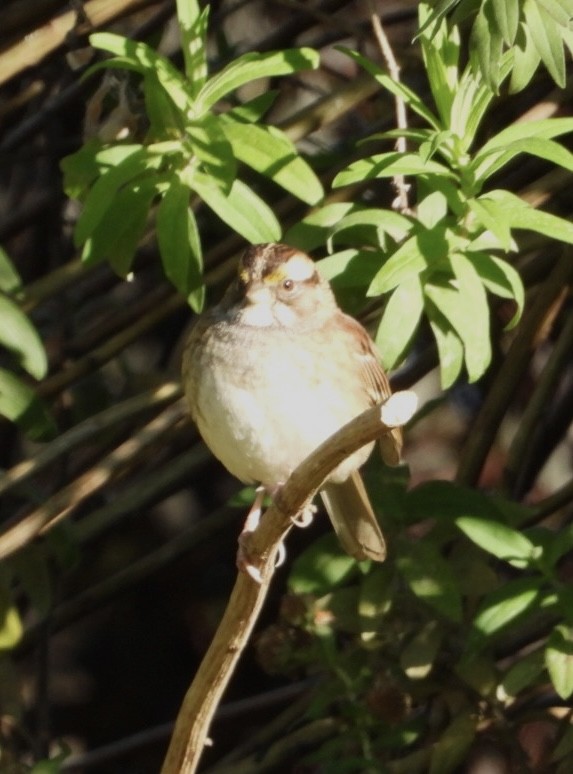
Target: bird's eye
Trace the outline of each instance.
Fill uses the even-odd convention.
[[[282,284],[283,289],[287,291],[289,291],[293,290],[295,284],[293,280],[291,279],[285,279]]]

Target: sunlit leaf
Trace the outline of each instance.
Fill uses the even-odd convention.
[[[438,309],[433,304],[427,304],[426,310],[437,345],[440,365],[441,382],[444,390],[453,385],[461,372],[464,361],[464,348],[461,340]]]
[[[307,162],[299,156],[294,145],[282,131],[270,126],[265,127],[226,119],[222,121],[221,125],[236,158],[270,179],[295,196],[308,204],[316,204],[324,195],[322,184]]]
[[[526,577],[510,581],[494,592],[486,595],[473,622],[473,627],[477,636],[489,636],[508,626],[518,617],[538,603],[541,592],[538,577]]]
[[[117,60],[106,60],[93,66],[88,72],[92,72],[101,67],[129,67],[144,76],[149,70],[156,73],[158,80],[169,95],[179,110],[186,114],[193,109],[193,104],[186,80],[170,61],[156,52],[153,48],[142,42],[133,40],[113,33],[105,32],[91,34],[89,38],[91,45],[117,55]]]
[[[552,16],[546,12],[542,4],[531,0],[524,0],[523,7],[526,22],[534,44],[540,57],[551,76],[560,88],[565,88],[565,61],[563,45],[558,24]]]
[[[11,352],[20,365],[29,373],[37,379],[43,378],[47,370],[47,359],[45,349],[36,329],[28,317],[12,299],[0,293],[0,345]]]
[[[455,179],[454,173],[445,166],[432,160],[426,161],[416,154],[410,153],[389,152],[372,156],[355,162],[336,175],[332,184],[334,188],[350,185],[366,180],[390,177],[397,175],[436,175]]]
[[[225,96],[245,84],[260,78],[286,75],[303,70],[316,69],[319,63],[319,53],[309,48],[300,48],[264,53],[250,52],[235,59],[221,71],[210,78],[198,95],[199,109],[203,112],[208,110]]]
[[[502,523],[467,515],[469,516],[461,516],[455,520],[456,525],[474,542],[487,552],[521,569],[528,568],[537,557],[539,552],[535,545],[523,534]]]
[[[290,591],[297,594],[321,594],[341,584],[357,572],[356,560],[341,551],[336,536],[331,533],[317,540],[298,557],[294,560],[288,582]]]
[[[181,37],[182,49],[185,65],[185,71],[192,95],[195,97],[203,86],[207,77],[206,35],[209,12],[209,5],[206,5],[201,12],[197,0],[177,0],[177,16]]]
[[[545,655],[546,665],[554,687],[558,695],[564,700],[568,700],[573,694],[573,628],[564,624],[560,624],[554,628],[548,639]]]
[[[225,134],[219,118],[211,114],[205,114],[201,119],[190,123],[187,130],[193,153],[201,160],[203,169],[220,188],[225,193],[229,192],[237,174],[236,154]]]
[[[438,611],[448,619],[457,622],[461,621],[462,608],[459,586],[450,566],[433,543],[421,541],[414,542],[410,541],[401,545],[397,559],[397,566],[415,595]]]
[[[249,187],[240,180],[235,180],[229,192],[226,196],[211,179],[202,173],[196,172],[193,176],[192,187],[212,210],[217,214],[219,218],[252,244],[279,241],[281,236],[281,227],[273,212],[263,200]]]
[[[0,246],[0,291],[10,294],[20,290],[22,285],[21,279],[18,273],[8,255],[4,249]]]
[[[401,361],[419,325],[424,307],[424,296],[419,276],[415,276],[403,282],[393,291],[386,304],[382,318],[377,330],[375,340],[382,357],[383,366],[387,369],[392,369]]]

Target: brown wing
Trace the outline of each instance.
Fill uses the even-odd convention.
[[[372,340],[367,332],[360,323],[350,316],[343,314],[341,321],[342,326],[359,346],[358,355],[361,361],[360,367],[362,380],[365,385],[372,405],[382,402],[391,395],[391,388],[387,377],[379,361],[377,351]],[[401,460],[401,452],[403,441],[401,428],[396,428],[381,437],[379,443],[383,459],[389,465],[398,465]]]

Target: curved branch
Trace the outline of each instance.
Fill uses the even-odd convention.
[[[261,578],[260,585],[247,573],[239,573],[222,620],[196,676],[185,697],[177,719],[173,736],[162,769],[162,774],[190,774],[195,771],[207,739],[208,730],[215,711],[258,617],[273,576],[277,551],[293,523],[293,519],[313,497],[329,474],[348,456],[393,428],[405,424],[415,412],[417,398],[411,391],[393,394],[384,404],[375,406],[347,424],[320,446],[298,466],[275,497],[275,501],[263,516],[249,543],[249,556],[258,560]]]

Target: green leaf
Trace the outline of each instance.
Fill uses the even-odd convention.
[[[569,626],[561,624],[554,628],[548,639],[545,655],[546,665],[553,685],[558,695],[566,702],[573,694],[573,629]]]
[[[251,123],[259,122],[270,108],[279,94],[279,89],[269,90],[258,96],[228,111],[224,114],[225,118]]]
[[[400,653],[400,665],[407,676],[410,680],[426,679],[432,670],[444,638],[443,631],[436,621],[430,621],[409,641]]]
[[[514,94],[522,90],[528,85],[536,71],[541,60],[527,25],[520,21],[518,33],[515,43],[512,50],[513,54],[513,65],[509,89],[510,93]]]
[[[203,169],[221,189],[225,193],[229,192],[237,174],[237,168],[234,151],[223,130],[224,128],[220,117],[207,113],[200,119],[189,124],[187,130],[193,152],[202,163]]]
[[[560,88],[565,88],[565,60],[563,46],[559,26],[552,16],[547,13],[542,5],[537,3],[533,0],[524,0],[523,7],[526,22],[534,44],[540,57],[551,76]]]
[[[331,227],[330,234],[331,238],[347,230],[359,227],[373,227],[378,235],[377,244],[383,247],[385,240],[385,235],[388,234],[396,241],[403,239],[412,228],[412,221],[406,217],[392,210],[368,208],[357,208],[341,217],[339,221]]]
[[[116,165],[112,166],[99,177],[90,190],[85,200],[83,211],[76,224],[74,238],[76,245],[81,246],[94,231],[108,210],[117,206],[115,199],[119,190],[129,182],[134,183],[136,179],[153,169],[158,169],[161,163],[161,157],[157,154],[152,154],[141,145],[132,145],[128,154],[120,154],[121,159]]]
[[[472,52],[477,58],[479,65],[479,70],[491,92],[497,93],[500,80],[500,69],[503,46],[503,40],[502,35],[492,19],[492,5],[483,3],[479,10],[472,28],[470,39],[470,47]],[[452,117],[455,117],[455,109],[452,109]]]
[[[253,52],[245,54],[235,59],[220,72],[211,77],[200,92],[197,99],[200,111],[206,112],[221,99],[241,86],[263,77],[271,77],[289,74],[303,70],[316,69],[319,63],[319,53],[309,48],[298,48],[275,52],[261,53]]]
[[[421,229],[399,246],[382,267],[370,285],[367,296],[375,296],[389,291],[406,281],[418,276],[430,266],[434,266],[445,260],[452,247],[452,235],[443,222],[430,229]]]
[[[508,46],[512,46],[516,38],[519,22],[520,13],[519,0],[492,0],[493,11],[496,24],[502,35],[505,42]]]
[[[460,622],[462,615],[462,603],[457,580],[449,564],[444,558],[433,543],[420,541],[416,542],[409,541],[400,545],[398,550],[397,563],[398,568],[415,595],[431,606],[448,619],[455,622]]]
[[[436,175],[455,179],[453,172],[443,165],[431,160],[427,161],[416,154],[412,153],[388,152],[372,156],[355,162],[336,175],[332,184],[334,188],[350,185],[368,180],[385,178],[397,175]]]
[[[328,534],[312,543],[293,563],[288,582],[289,590],[296,594],[310,594],[319,595],[329,591],[345,582],[358,571],[356,560],[341,551],[336,536],[332,534]]]
[[[473,709],[463,709],[455,714],[456,716],[433,746],[429,770],[429,774],[450,774],[458,769],[460,765],[464,761],[476,735],[477,720]]]
[[[349,212],[354,211],[355,205],[349,202],[334,202],[325,205],[312,212],[298,223],[293,226],[285,233],[284,238],[287,243],[305,250],[310,251],[323,246],[332,227]]]
[[[207,76],[207,44],[206,37],[209,12],[209,5],[205,6],[202,13],[196,0],[177,0],[177,15],[180,29],[182,50],[185,64],[185,71],[192,95],[196,97],[206,80]]]
[[[18,610],[10,592],[4,582],[0,582],[0,651],[11,650],[17,645],[21,638],[23,633],[23,625]]]
[[[17,271],[5,250],[0,246],[0,291],[9,294],[15,293],[21,289],[22,285],[21,279]]]
[[[520,154],[524,153],[547,160],[570,171],[573,170],[573,154],[557,143],[547,138],[535,137],[530,137],[514,141],[506,145],[503,150],[491,152],[485,157],[480,153],[480,164],[476,164],[477,158],[472,165],[477,181],[484,181],[502,168]]]
[[[42,379],[46,374],[48,365],[44,346],[34,326],[27,316],[13,300],[0,293],[0,344],[13,354],[20,365],[29,373],[37,379]]]
[[[460,374],[464,363],[464,347],[459,337],[438,309],[431,304],[425,307],[436,342],[439,356],[442,386],[444,390],[452,386]]]
[[[526,611],[538,604],[540,595],[540,585],[538,577],[527,577],[507,582],[500,589],[486,595],[473,622],[473,636],[474,644],[479,643],[484,636],[489,637],[506,627]]]
[[[69,197],[75,199],[81,199],[91,183],[103,173],[120,164],[129,156],[142,149],[142,145],[129,145],[117,144],[107,147],[102,147],[101,141],[95,139],[87,142],[76,152],[65,157],[59,164],[64,176],[64,190]]]
[[[573,8],[571,5],[570,0],[537,0],[539,7],[548,15],[561,27],[568,27],[570,21],[573,14]]]
[[[55,423],[44,405],[36,395],[33,389],[26,384],[11,372],[0,368],[0,414],[20,426],[27,436],[33,440],[45,440],[55,435],[56,431]]]
[[[204,301],[204,289],[202,271],[202,254],[199,234],[195,218],[190,206],[191,190],[178,176],[174,176],[157,210],[157,237],[163,265],[166,275],[180,293],[187,297],[192,308],[197,312],[201,311]]]
[[[102,67],[116,67],[132,69],[144,76],[150,72],[154,72],[158,80],[180,111],[186,115],[193,111],[193,101],[186,82],[182,74],[173,66],[169,60],[159,54],[147,44],[129,39],[122,36],[107,32],[90,34],[89,40],[92,46],[116,54],[117,58],[99,63],[88,70],[88,74]]]
[[[470,258],[484,285],[492,293],[503,298],[510,298],[516,301],[517,308],[516,313],[505,327],[507,331],[515,326],[521,317],[524,308],[525,296],[524,287],[520,275],[509,263],[493,255],[479,251],[470,253]]]
[[[177,107],[160,83],[155,72],[145,72],[143,85],[146,115],[149,121],[150,127],[147,137],[148,140],[159,140],[167,138],[180,139],[185,133],[187,118]],[[185,152],[181,142],[181,155]]]
[[[366,71],[370,73],[381,86],[394,95],[401,98],[405,102],[408,107],[419,115],[436,130],[440,129],[440,123],[438,119],[426,106],[425,102],[412,90],[404,84],[393,79],[372,61],[357,52],[338,45],[336,48],[344,53],[363,67]]]
[[[240,180],[235,180],[229,193],[225,195],[211,179],[199,172],[194,172],[192,180],[192,187],[219,218],[248,241],[253,244],[279,241],[281,236],[281,228],[273,212],[255,192]]]
[[[554,239],[571,244],[573,243],[573,224],[566,220],[551,214],[535,209],[517,196],[506,190],[497,189],[480,197],[480,201],[490,199],[503,211],[507,222],[511,228],[527,230],[537,232]]]
[[[307,163],[299,156],[295,146],[282,131],[274,127],[267,127],[230,120],[224,117],[221,126],[237,158],[258,172],[269,178],[302,201],[308,204],[317,204],[323,197],[324,193],[320,181]]]
[[[371,639],[368,635],[380,632],[385,618],[392,606],[395,594],[394,580],[394,570],[387,564],[376,564],[364,577],[361,584],[358,605],[358,611],[362,625],[362,640]]]
[[[387,303],[375,337],[376,344],[381,354],[384,367],[389,370],[395,367],[403,358],[409,345],[412,340],[420,322],[424,307],[424,296],[419,276],[415,276],[403,282],[394,290]]]
[[[132,181],[116,192],[108,207],[85,243],[81,259],[89,264],[106,259],[119,276],[126,277],[130,270],[136,249],[144,231],[152,200],[157,193],[157,179],[148,177],[141,180]]]
[[[514,123],[500,131],[484,144],[475,156],[472,167],[476,170],[482,160],[495,150],[503,150],[512,143],[529,138],[542,138],[551,139],[561,135],[573,132],[573,118],[558,118],[543,119],[518,123]]]
[[[494,235],[500,246],[503,250],[508,251],[512,248],[513,242],[510,229],[505,219],[503,211],[491,201],[487,199],[473,198],[469,198],[467,202],[469,208],[483,228],[487,229]]]
[[[455,276],[457,287],[451,282],[437,284],[435,280],[427,282],[424,286],[424,294],[436,307],[448,321],[464,345],[464,358],[470,382],[477,380],[486,370],[491,360],[490,322],[489,308],[485,290],[477,272],[468,258],[460,253],[453,253],[450,257],[451,265]],[[467,309],[471,309],[471,315],[467,314]]]
[[[527,654],[514,663],[504,676],[501,684],[506,694],[512,697],[516,697],[526,689],[534,684],[538,679],[544,669],[544,656],[543,651],[539,649]]]
[[[454,521],[458,527],[463,533],[484,550],[496,557],[520,569],[525,569],[533,564],[539,553],[537,547],[523,534],[502,523],[473,516],[461,516]]]
[[[324,278],[335,284],[338,278],[342,287],[347,288],[363,288],[370,283],[380,264],[380,254],[370,250],[364,251],[351,248],[335,253],[316,262],[317,268]]]
[[[421,37],[422,53],[431,91],[439,113],[444,128],[450,126],[452,115],[452,105],[459,83],[459,71],[460,37],[458,28],[453,24],[449,29],[447,23],[443,22],[435,24],[431,37],[425,35]]]

